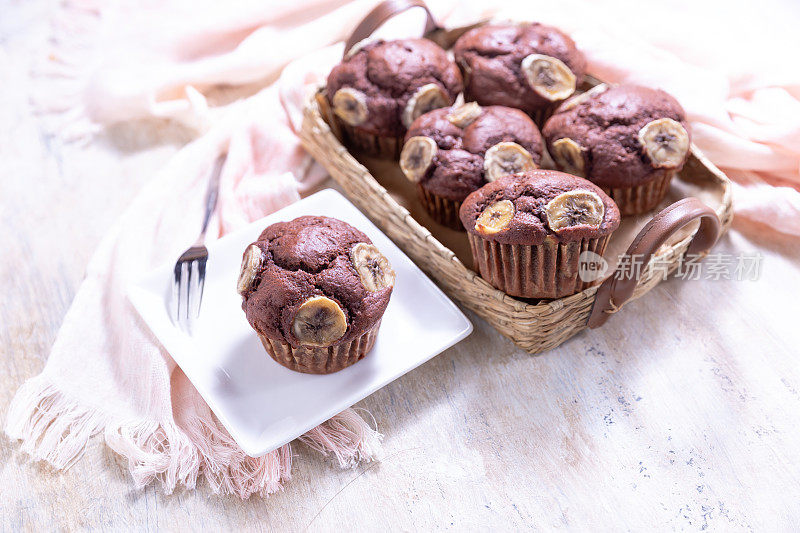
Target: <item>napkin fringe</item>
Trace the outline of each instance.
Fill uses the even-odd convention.
[[[9,438],[22,440],[21,450],[27,453],[37,460],[45,461],[57,469],[66,469],[73,465],[82,455],[90,437],[99,433],[108,421],[108,416],[97,410],[86,408],[84,404],[68,398],[55,386],[45,374],[41,374],[23,383],[10,404],[6,424],[5,431]]]
[[[251,457],[245,454],[222,427],[202,416],[192,416],[179,429],[173,424],[162,425],[149,423],[140,423],[106,427],[106,441],[112,449],[129,460],[129,468],[137,487],[143,487],[158,479],[168,495],[179,485],[193,489],[199,476],[203,476],[215,494],[235,495],[245,500],[255,494],[265,497],[283,489],[283,483],[291,479],[292,451],[290,443],[260,457]],[[355,467],[359,462],[372,460],[378,456],[382,436],[352,409],[348,409],[301,436],[300,440],[324,455],[333,454],[342,467]]]
[[[351,468],[363,461],[370,461],[379,457],[381,452],[383,435],[373,428],[377,426],[375,419],[366,409],[359,409],[372,419],[372,426],[352,408],[346,410],[320,425],[309,431],[298,439],[305,444],[326,456],[331,453],[335,456],[342,468]]]
[[[195,488],[201,465],[201,460],[196,447],[188,436],[174,423],[162,423],[152,420],[139,420],[134,422],[111,423],[105,427],[105,441],[111,449],[128,460],[129,471],[137,488],[142,488],[156,480],[160,481],[165,494],[171,494],[179,484],[188,489]]]
[[[282,483],[291,479],[292,455],[291,446],[287,444],[276,450],[257,458],[247,456],[224,429],[215,422],[196,415],[188,421],[185,428],[192,441],[197,444],[197,449],[203,460],[203,473],[213,492],[221,494],[233,494],[245,500],[254,494],[266,496],[282,489]]]
[[[264,497],[281,490],[283,483],[291,478],[292,450],[289,444],[258,458],[247,456],[224,429],[214,420],[195,415],[180,423],[160,423],[154,420],[113,420],[101,410],[87,408],[70,398],[55,386],[44,373],[25,382],[15,396],[9,408],[5,431],[10,438],[22,440],[21,449],[36,459],[45,461],[57,469],[68,469],[83,455],[89,438],[104,431],[105,442],[114,452],[127,459],[129,470],[138,489],[156,480],[160,482],[165,493],[171,494],[178,486],[194,489],[201,474],[215,493],[248,499],[253,493]],[[371,425],[352,409],[348,409],[301,436],[300,441],[326,456],[331,453],[342,467],[351,468],[360,462],[374,460],[380,454],[382,436],[374,427],[374,417]]]

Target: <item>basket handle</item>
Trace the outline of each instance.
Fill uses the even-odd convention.
[[[346,56],[353,46],[359,42],[367,38],[383,24],[389,19],[413,7],[419,7],[423,8],[426,14],[426,23],[425,34],[440,28],[433,16],[430,10],[423,0],[384,0],[374,7],[355,28],[345,44],[344,55]]]
[[[714,210],[704,204],[698,198],[689,197],[674,203],[664,209],[643,227],[628,249],[625,257],[630,258],[637,256],[646,257],[645,266],[650,262],[658,249],[670,236],[693,220],[700,219],[700,225],[687,249],[686,255],[706,252],[714,245],[720,234],[721,226],[720,221]],[[644,267],[633,275],[627,275],[619,270],[600,285],[587,324],[588,328],[595,328],[604,324],[611,314],[617,311],[633,294]]]

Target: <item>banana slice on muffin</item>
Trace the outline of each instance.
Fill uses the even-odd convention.
[[[374,245],[365,243],[359,243],[352,247],[350,255],[351,261],[359,275],[362,284],[367,291],[374,292],[393,287],[395,279],[395,273],[388,260]]]
[[[474,122],[482,114],[482,109],[480,105],[475,102],[468,102],[452,109],[446,116],[447,120],[457,127],[462,129],[465,128]]]
[[[237,292],[243,296],[249,291],[263,263],[264,258],[262,250],[255,244],[251,244],[246,250],[244,254],[237,283]]]
[[[552,102],[564,100],[575,92],[577,78],[567,65],[558,58],[539,54],[530,54],[522,60],[521,67],[530,86],[536,93]]]
[[[529,170],[535,169],[536,165],[530,152],[515,142],[500,142],[487,150],[485,155],[484,162],[485,178],[487,182],[491,182],[503,176]]]
[[[509,200],[501,200],[490,205],[483,210],[475,223],[475,230],[485,235],[495,234],[507,228],[513,218],[515,211],[513,203]]]
[[[358,126],[366,121],[368,113],[365,94],[353,88],[345,87],[340,89],[334,94],[333,101],[333,109],[336,115],[348,124],[354,126]]]
[[[546,204],[545,209],[548,226],[554,231],[573,226],[584,225],[591,227],[599,227],[603,220],[605,211],[603,201],[598,194],[587,190],[578,189],[565,192],[555,197]]]
[[[403,112],[402,117],[403,124],[408,127],[412,124],[414,120],[423,114],[434,109],[450,105],[450,99],[448,94],[437,84],[431,83],[423,86],[416,90],[406,105]]]
[[[639,140],[654,167],[661,168],[676,168],[682,166],[689,149],[689,135],[685,128],[678,122],[669,118],[662,118],[647,123],[638,133]]]
[[[326,347],[332,345],[344,335],[347,329],[347,319],[341,307],[333,300],[324,296],[315,296],[306,300],[296,312],[292,325],[292,333],[304,346]]]
[[[415,183],[420,181],[432,164],[434,156],[438,153],[438,148],[435,142],[432,138],[424,136],[414,136],[407,140],[401,153],[400,160],[400,165],[401,169],[408,179]]]
[[[572,139],[568,138],[562,138],[554,141],[550,148],[550,154],[560,169],[570,174],[582,177],[585,177],[585,170],[584,149],[576,142]]]

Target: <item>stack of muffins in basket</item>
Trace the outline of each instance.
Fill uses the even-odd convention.
[[[579,279],[579,256],[588,251],[602,255],[622,216],[648,213],[664,199],[673,176],[682,168],[689,155],[690,135],[685,113],[676,100],[661,90],[632,85],[598,86],[581,93],[587,62],[572,40],[559,29],[536,23],[482,24],[461,35],[450,54],[427,39],[369,40],[355,45],[332,71],[318,100],[328,121],[350,151],[395,160],[416,191],[419,203],[438,224],[466,232],[477,272],[491,285],[512,296],[530,299],[554,299],[576,294],[592,284]],[[245,312],[273,359],[288,367],[307,372],[332,372],[359,360],[371,347],[395,279],[388,262],[363,234],[341,222],[329,219],[296,221],[278,231],[269,228],[245,254],[240,284]],[[282,231],[299,227],[314,238],[287,237]],[[552,161],[554,169],[539,168]]]

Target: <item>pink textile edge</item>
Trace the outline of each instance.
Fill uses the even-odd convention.
[[[55,385],[46,374],[42,373],[26,381],[17,392],[9,407],[5,429],[9,438],[22,441],[21,450],[36,460],[45,461],[57,470],[69,469],[82,457],[90,438],[102,432],[109,448],[128,461],[129,470],[137,488],[141,488],[157,480],[168,495],[181,485],[187,489],[195,489],[198,478],[204,478],[214,493],[247,499],[254,494],[264,497],[281,490],[284,482],[291,478],[292,452],[290,443],[259,458],[247,456],[216,421],[210,423],[201,416],[194,416],[184,422],[182,428],[176,423],[162,424],[152,420],[120,421],[99,410],[87,408],[72,400]],[[359,462],[373,460],[380,454],[382,435],[351,409],[347,409],[300,437],[301,441],[324,455],[332,453],[343,468],[355,467]]]

